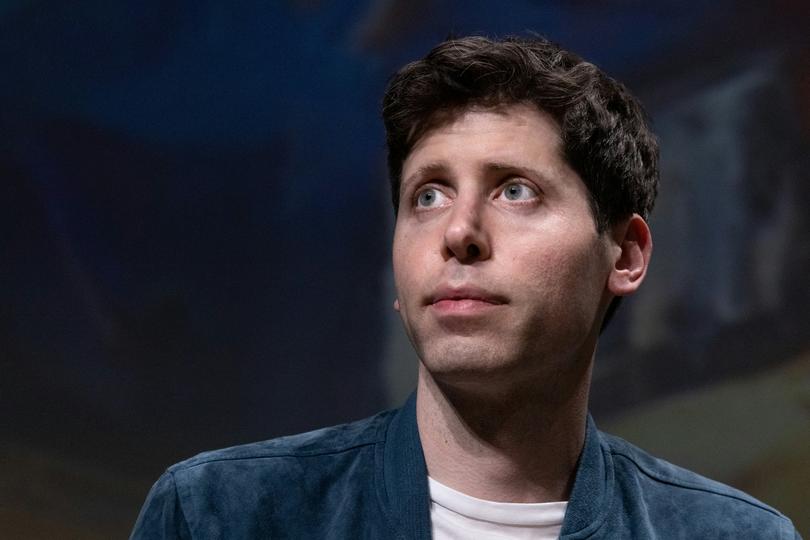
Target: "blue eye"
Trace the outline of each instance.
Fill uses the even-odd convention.
[[[422,191],[417,195],[416,204],[417,207],[430,207],[435,206],[443,200],[444,196],[441,192],[433,188],[429,188]]]
[[[531,199],[537,196],[537,193],[529,187],[523,184],[515,183],[511,183],[505,187],[502,193],[506,199],[514,201]]]

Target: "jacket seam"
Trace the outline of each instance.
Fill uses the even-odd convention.
[[[264,455],[253,455],[233,457],[224,457],[207,459],[196,463],[184,465],[177,468],[172,468],[171,472],[183,471],[192,469],[203,465],[221,462],[249,460],[268,459],[291,457],[313,457],[333,455],[351,451],[359,448],[376,445],[379,441],[369,441],[338,449],[307,452],[295,452],[291,451],[283,453]]]
[[[669,478],[658,474],[652,471],[640,464],[632,457],[626,454],[612,450],[613,456],[623,457],[629,461],[644,475],[656,481],[679,488],[693,490],[733,499],[767,512],[779,518],[786,519],[786,516],[773,509],[755,502],[731,493],[725,493],[709,487],[691,483],[686,481]]]
[[[189,535],[189,539],[192,540],[194,536],[189,523],[184,506],[183,501],[178,488],[178,483],[172,471],[169,471],[175,496],[178,502],[178,505],[183,522],[185,525]]]

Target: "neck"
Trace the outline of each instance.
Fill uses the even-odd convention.
[[[534,381],[519,388],[481,392],[473,386],[467,387],[441,383],[420,363],[417,391],[417,423],[429,475],[436,480],[468,495],[487,500],[506,502],[546,502],[568,500],[578,459],[584,443],[591,364],[590,360],[583,368],[584,372],[572,382],[555,380],[552,384]]]

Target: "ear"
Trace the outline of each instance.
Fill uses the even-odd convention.
[[[400,304],[398,298],[394,300],[393,307],[395,310],[395,311],[399,312],[400,310]]]
[[[631,294],[637,290],[645,277],[652,253],[652,239],[649,227],[645,220],[638,214],[633,214],[629,219],[615,226],[611,234],[614,244],[612,265],[607,285],[610,292],[616,296],[623,296]]]

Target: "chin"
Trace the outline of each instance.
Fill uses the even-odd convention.
[[[478,346],[468,343],[448,343],[441,346],[432,346],[431,350],[423,351],[421,361],[424,367],[435,380],[448,384],[473,384],[484,383],[490,385],[498,379],[516,371],[519,363],[515,359],[515,355],[509,355],[506,351],[488,346]]]

